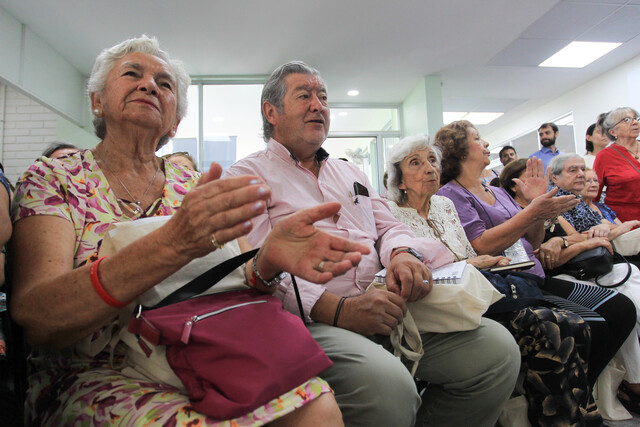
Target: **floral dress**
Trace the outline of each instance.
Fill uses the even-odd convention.
[[[172,386],[156,383],[142,376],[134,377],[123,374],[118,367],[123,367],[124,349],[122,344],[115,346],[113,362],[109,358],[108,343],[117,332],[113,323],[104,327],[72,348],[61,351],[36,351],[30,357],[29,389],[26,400],[26,425],[55,426],[157,425],[162,426],[260,426],[291,412],[331,389],[324,381],[314,378],[248,414],[232,420],[217,420],[194,411],[187,397]],[[32,215],[53,215],[71,221],[76,233],[74,269],[97,260],[102,240],[111,223],[134,220],[144,215],[159,216],[171,215],[178,209],[185,194],[194,187],[199,174],[165,160],[164,167],[166,178],[162,196],[150,209],[131,218],[123,213],[113,192],[89,149],[57,159],[41,158],[28,169],[18,183],[13,208],[13,222]]]

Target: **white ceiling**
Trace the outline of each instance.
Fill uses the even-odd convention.
[[[640,54],[640,0],[332,0],[317,1],[299,0],[186,0],[180,1],[158,0],[0,0],[0,6],[45,40],[82,72],[88,75],[95,57],[100,50],[124,39],[144,33],[157,36],[163,48],[186,63],[191,75],[268,75],[277,65],[292,59],[301,59],[320,70],[327,83],[331,102],[384,103],[402,103],[424,75],[439,74],[443,82],[443,102],[445,111],[508,111],[520,105],[539,102],[565,92]],[[534,66],[572,40],[621,41],[622,46],[583,69],[545,69]],[[360,90],[360,97],[347,97],[346,91],[353,88]],[[502,118],[487,126],[498,127]]]

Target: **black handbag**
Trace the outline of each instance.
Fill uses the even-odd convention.
[[[541,287],[545,283],[542,278],[532,274],[518,271],[503,271],[498,273],[494,273],[487,271],[481,271],[482,273],[500,293],[506,297],[491,305],[485,314],[491,316],[516,311],[532,306],[544,306],[549,305],[544,301]]]
[[[586,280],[598,277],[608,273],[612,270],[614,262],[614,258],[605,247],[600,246],[583,252],[571,259],[563,265],[553,270],[553,274],[568,274],[580,280]]]
[[[625,283],[629,278],[632,272],[631,266],[624,256],[616,252],[613,255],[603,246],[585,251],[573,258],[563,265],[553,270],[550,275],[564,274],[568,274],[580,280],[586,280],[594,278],[597,285],[607,288],[615,288]],[[617,283],[606,285],[599,283],[598,278],[612,271],[613,265],[619,263],[625,263],[628,269],[627,273],[623,279]]]

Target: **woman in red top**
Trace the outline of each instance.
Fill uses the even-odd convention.
[[[636,141],[640,132],[639,115],[635,109],[628,107],[621,107],[608,112],[601,124],[605,134],[614,144],[599,152],[594,163],[594,168],[600,181],[598,194],[595,200],[599,200],[603,187],[606,187],[605,203],[616,212],[621,221],[640,220],[640,157],[640,142]]]

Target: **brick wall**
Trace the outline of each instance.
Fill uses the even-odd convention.
[[[57,128],[57,114],[9,86],[0,84],[0,141],[1,147],[0,158],[8,178],[14,184],[19,177],[50,143],[56,140]]]

